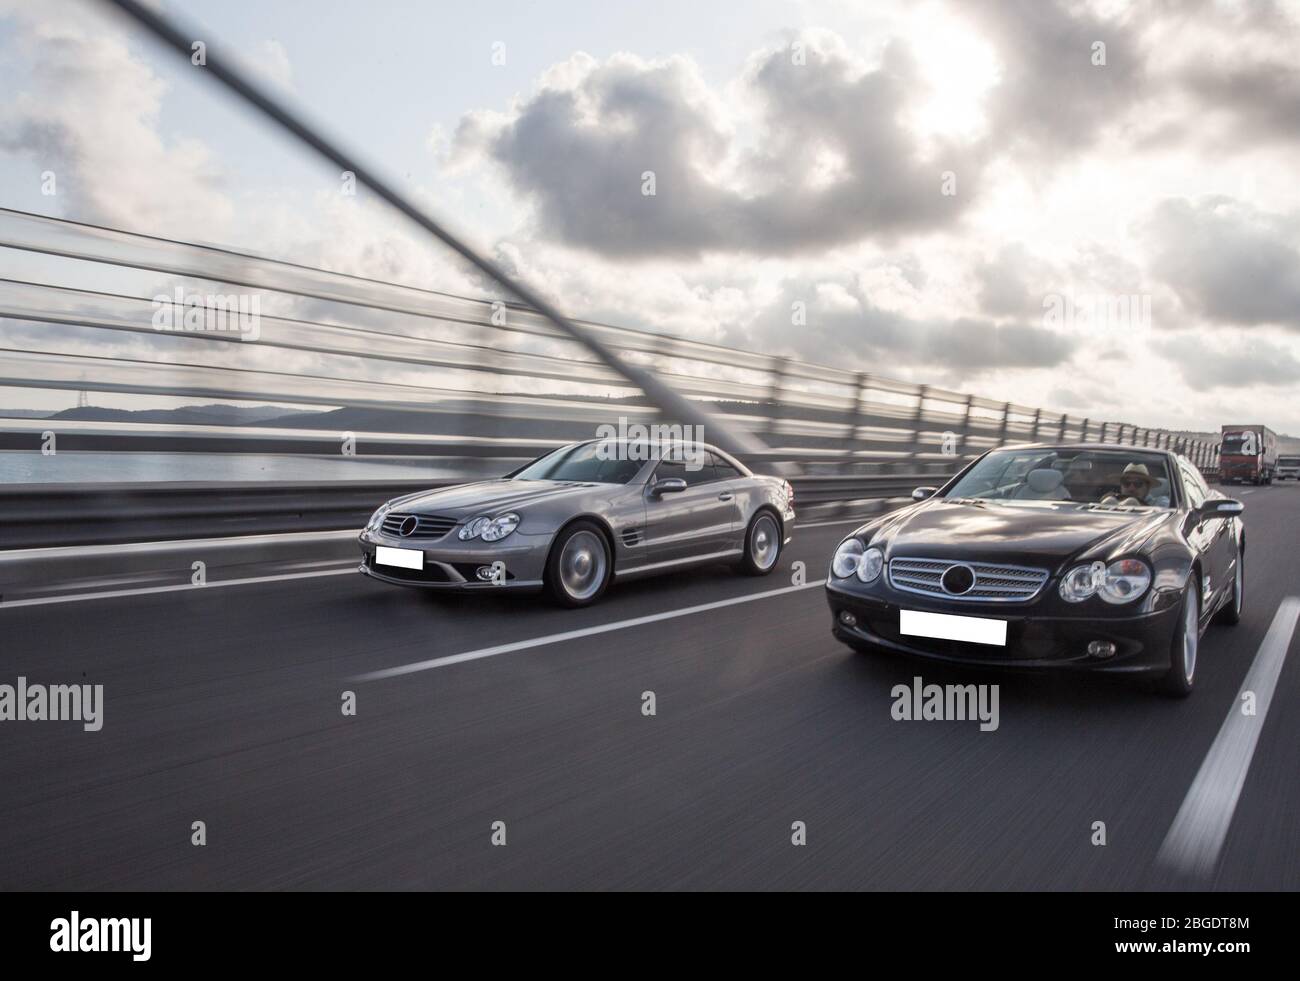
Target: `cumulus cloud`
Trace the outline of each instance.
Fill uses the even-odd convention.
[[[899,119],[909,98],[922,87],[904,50],[892,45],[878,66],[864,67],[836,36],[814,31],[792,45],[766,50],[753,58],[737,88],[753,105],[758,128],[742,142],[694,63],[681,56],[651,62],[626,53],[601,62],[580,54],[548,75],[536,92],[505,114],[470,114],[456,133],[460,153],[476,149],[503,167],[512,185],[537,205],[537,234],[613,256],[691,256],[714,250],[776,254],[946,226],[971,201],[973,194],[944,195],[941,174],[950,169],[972,178],[981,165],[976,147],[948,144],[924,149]],[[654,172],[654,195],[642,193],[646,172]]]
[[[1059,273],[1051,264],[1032,254],[1023,243],[1016,242],[1003,246],[994,257],[979,263],[974,272],[978,288],[978,299],[982,310],[995,316],[1042,316],[1044,295],[1053,291],[1059,280]]]
[[[1157,345],[1157,351],[1176,365],[1187,382],[1199,390],[1222,388],[1243,392],[1262,386],[1283,386],[1294,387],[1300,376],[1300,359],[1289,345],[1259,338],[1242,339],[1229,345],[1201,343],[1198,339],[1184,337],[1176,341],[1166,341]]]
[[[1244,5],[1201,2],[1193,8],[1182,2],[1165,5],[1163,25],[1178,32],[1180,44],[1164,46],[1172,62],[1167,71],[1167,82],[1187,96],[1194,108],[1179,131],[1186,140],[1209,140],[1221,151],[1238,152],[1262,145],[1300,141],[1300,69],[1294,56],[1296,34],[1300,29],[1300,7],[1264,0]]]
[[[1186,310],[1194,316],[1212,323],[1244,326],[1274,324],[1300,331],[1300,214],[1269,213],[1223,195],[1192,200],[1172,199],[1160,202],[1143,228],[1151,271],[1175,292]]]
[[[278,39],[263,39],[254,44],[248,55],[244,56],[245,67],[274,85],[288,91],[292,91],[294,87],[292,64],[285,46]]]
[[[1034,149],[1048,153],[1075,153],[1093,143],[1107,126],[1117,125],[1145,95],[1150,82],[1137,39],[1127,16],[1103,17],[1082,5],[1040,0],[980,0],[955,6],[994,44],[1002,64],[1001,79],[991,98],[992,129],[1002,149]],[[1104,52],[1105,64],[1098,64],[1096,55]]]
[[[148,64],[130,51],[124,34],[82,5],[60,8],[47,5],[40,8],[12,7],[13,31],[5,53],[26,63],[23,84],[0,104],[0,150],[29,157],[40,169],[55,174],[57,192],[67,200],[66,210],[92,222],[161,231],[176,227],[192,228],[197,215],[215,238],[233,216],[221,165],[207,145],[197,138],[180,136],[166,139],[160,135],[159,121],[165,85]]]
[[[858,281],[818,281],[799,279],[783,282],[780,296],[750,321],[732,325],[726,338],[734,343],[757,340],[762,350],[795,355],[815,361],[832,357],[837,364],[888,374],[904,366],[927,365],[949,378],[971,378],[992,369],[1019,368],[1051,368],[1067,362],[1078,345],[1070,336],[1024,322],[1004,322],[970,315],[948,318],[918,316],[874,304]],[[889,371],[879,371],[880,364],[889,364]]]

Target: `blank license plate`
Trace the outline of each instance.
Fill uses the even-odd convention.
[[[1003,620],[903,610],[900,613],[900,634],[1000,646],[1006,646],[1007,623]]]
[[[375,564],[392,566],[422,571],[424,555],[423,551],[382,546],[377,546]]]

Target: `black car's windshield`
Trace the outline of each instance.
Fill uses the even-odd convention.
[[[637,474],[643,465],[641,460],[617,457],[626,455],[609,448],[615,444],[584,443],[563,447],[535,461],[513,476],[513,480],[547,480],[625,484]]]
[[[984,457],[944,495],[945,499],[975,499],[1009,501],[1048,501],[1121,506],[1171,507],[1173,497],[1166,459],[1163,455],[1138,452],[1059,449],[1015,449],[993,452]]]

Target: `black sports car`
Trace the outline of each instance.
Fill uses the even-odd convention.
[[[958,662],[1020,668],[1071,668],[1160,677],[1169,692],[1186,696],[1194,685],[1199,636],[1215,615],[1234,625],[1241,616],[1244,587],[1244,506],[1210,489],[1194,465],[1176,453],[1114,445],[1082,444],[1017,446],[993,450],[977,459],[941,488],[920,487],[912,494],[916,503],[863,524],[838,546],[826,585],[835,636],[858,650],[886,649]]]

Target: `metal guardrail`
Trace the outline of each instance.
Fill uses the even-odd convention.
[[[216,486],[176,484],[40,485],[0,485],[0,550],[102,545],[352,529],[359,529],[379,504],[401,494],[450,485],[452,481],[401,480],[332,482],[327,484],[300,482],[242,482]],[[794,477],[796,501],[802,513],[819,505],[869,501],[907,495],[920,484],[939,479],[926,473],[847,477]]]
[[[58,282],[0,279],[0,387],[113,394],[148,408],[153,396],[276,406],[315,413],[240,425],[104,422],[82,419],[0,419],[0,450],[39,453],[44,432],[56,433],[59,453],[93,451],[177,453],[229,453],[339,455],[342,436],[358,460],[435,461],[440,473],[504,472],[559,443],[596,436],[601,425],[696,422],[670,413],[535,311],[499,299],[434,292],[223,249],[0,209],[0,247],[51,258]],[[1161,430],[1078,417],[880,376],[585,320],[581,324],[623,363],[650,372],[734,431],[762,436],[742,458],[758,472],[784,472],[804,487],[803,502],[880,496],[901,489],[898,474],[919,475],[931,484],[989,448],[1011,442],[1099,441],[1178,450],[1207,472],[1217,465],[1214,445]],[[5,488],[7,542],[138,540],[140,534],[173,535],[191,501],[216,506],[209,517],[197,504],[187,519],[209,525],[275,525],[257,509],[277,501],[287,527],[343,527],[358,520],[392,482],[358,484],[331,481],[291,508],[295,485],[233,485],[205,490],[38,487]],[[142,276],[162,294],[204,298],[193,308],[207,317],[214,296],[232,288],[249,292],[264,311],[256,335],[156,329],[157,297],[93,289],[109,266],[125,284]],[[25,539],[16,527],[19,514],[34,527],[65,530]],[[137,515],[136,501],[148,501],[157,513],[153,526]]]

